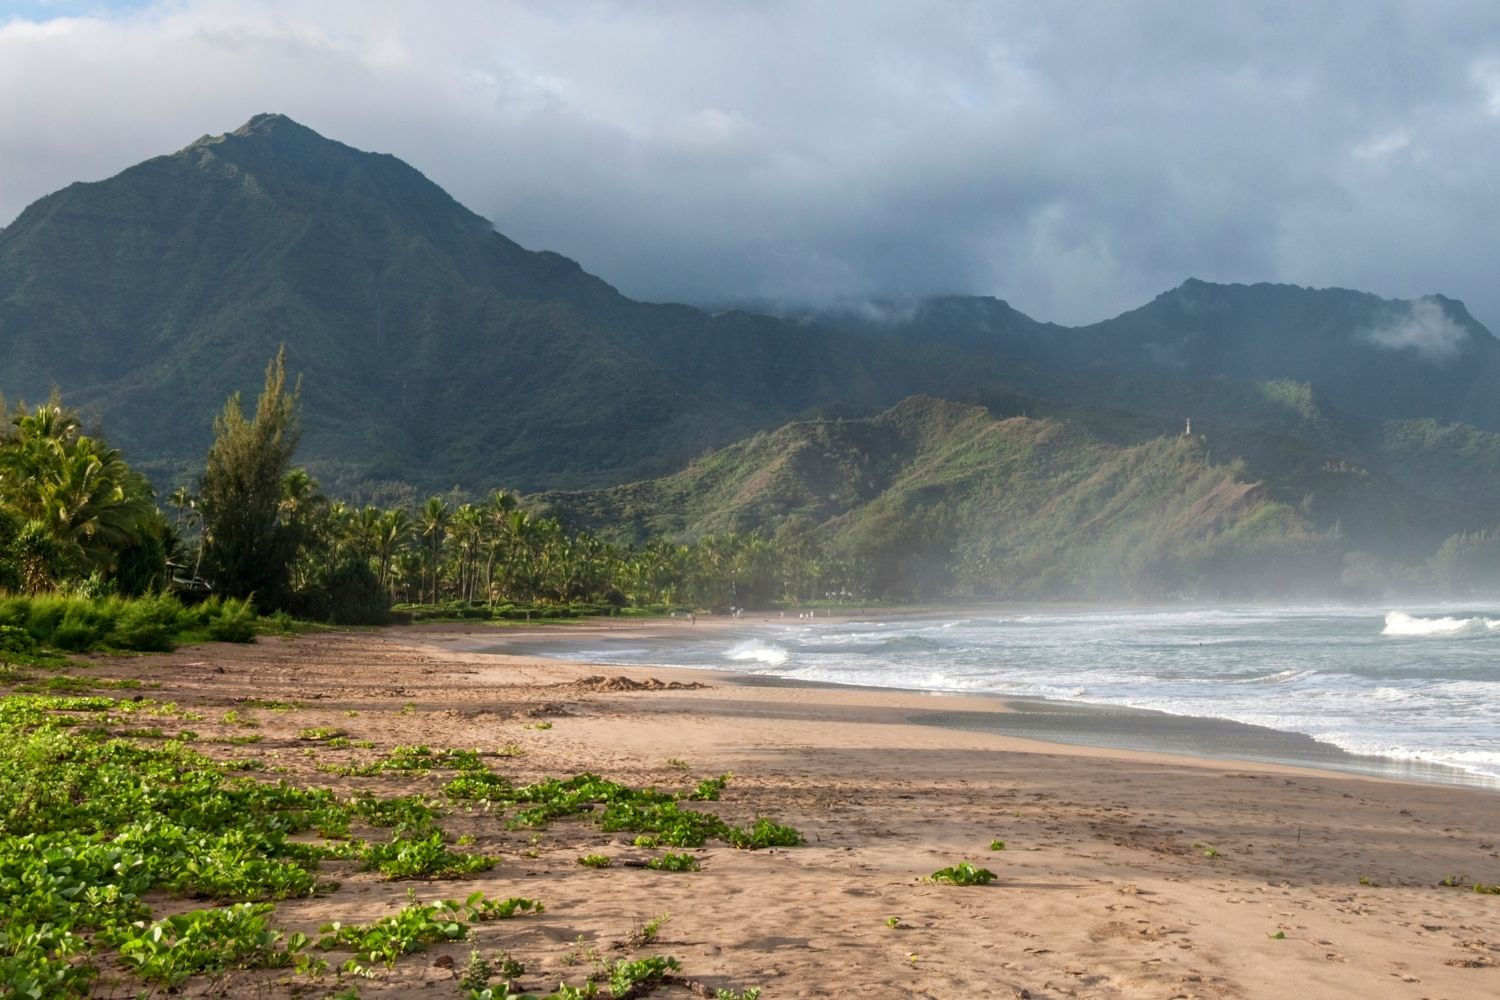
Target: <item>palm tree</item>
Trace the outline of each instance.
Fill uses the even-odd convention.
[[[0,503],[34,535],[39,532],[48,539],[58,565],[80,573],[110,572],[120,551],[157,534],[158,515],[148,483],[122,460],[118,451],[82,433],[78,419],[54,400],[29,412],[23,410],[12,418],[13,429],[0,444]]]
[[[508,552],[505,567],[505,591],[508,596],[517,597],[524,591],[528,599],[535,597],[535,588],[532,575],[532,553],[533,517],[523,509],[514,509],[509,512],[505,527],[505,539]]]
[[[377,565],[377,577],[394,599],[393,561],[402,550],[411,534],[412,527],[410,517],[406,511],[399,508],[384,512],[379,516],[374,536],[373,549]]]
[[[486,555],[484,582],[487,599],[493,607],[495,594],[493,567],[500,550],[507,543],[510,517],[516,506],[516,496],[506,491],[494,491],[484,507]]]
[[[451,537],[457,548],[457,584],[460,596],[466,601],[472,600],[477,578],[478,554],[483,539],[484,525],[484,513],[471,503],[465,503],[454,511],[451,521]]]
[[[426,547],[429,557],[428,561],[431,584],[431,600],[434,604],[438,602],[438,564],[442,546],[451,515],[448,505],[441,497],[433,496],[428,499],[419,515],[420,534],[427,540]]]

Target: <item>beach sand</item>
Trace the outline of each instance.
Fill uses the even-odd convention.
[[[679,788],[728,771],[734,777],[712,811],[739,825],[764,815],[802,830],[806,846],[744,852],[715,842],[696,852],[702,871],[672,875],[619,864],[655,854],[579,819],[537,831],[506,829],[502,817],[455,808],[442,825],[501,861],[492,871],[463,881],[389,882],[340,862],[323,866],[342,886],[329,895],[277,904],[279,925],[312,933],[323,920],[370,921],[417,900],[461,899],[471,892],[542,899],[546,913],[476,926],[477,946],[487,954],[502,948],[527,964],[522,986],[540,994],[621,956],[673,955],[701,994],[759,986],[763,1000],[790,997],[1471,998],[1500,996],[1500,897],[1438,885],[1447,876],[1500,883],[1500,795],[1492,790],[1406,783],[1278,766],[1072,747],[912,723],[929,712],[1004,712],[996,700],[857,689],[757,686],[705,671],[594,666],[476,651],[515,636],[492,628],[415,627],[189,647],[167,656],[95,660],[93,674],[159,682],[149,696],[202,712],[200,749],[221,757],[256,757],[288,780],[348,792],[435,793],[446,777],[337,778],[317,765],[366,761],[398,744],[513,751],[486,763],[518,782],[590,771],[627,784]],[[409,957],[359,987],[361,996],[453,997],[470,946],[459,942]],[[324,997],[334,985],[233,972],[214,995]],[[986,888],[936,884],[925,876],[965,859],[994,870],[999,878]],[[333,726],[376,749],[334,749],[297,738],[304,728]],[[260,743],[235,748],[207,738],[252,731],[219,721],[230,708],[259,722]],[[631,933],[659,914],[671,914],[653,945],[630,948]],[[608,853],[618,864],[597,871],[575,863],[582,853]],[[152,898],[159,915],[193,907],[190,901]],[[572,629],[713,627],[662,622]],[[293,711],[252,706],[254,699],[296,702]],[[693,996],[680,982],[654,995]]]

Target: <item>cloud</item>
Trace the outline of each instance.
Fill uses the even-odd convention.
[[[1494,66],[1500,66],[1500,7],[1474,0],[1321,5],[904,0],[574,2],[458,0],[425,8],[393,0],[162,1],[111,8],[83,2],[58,6],[82,15],[48,18],[43,5],[0,26],[0,224],[39,196],[75,180],[99,178],[265,111],[281,111],[337,140],[403,157],[525,246],[560,250],[635,297],[717,304],[749,301],[820,302],[952,293],[994,294],[1041,319],[1087,323],[1138,305],[1185,278],[1351,286],[1402,298],[1443,291],[1500,322],[1500,294],[1489,273],[1500,216],[1489,165],[1500,159]]]
[[[1423,360],[1434,362],[1446,361],[1458,355],[1469,337],[1469,332],[1450,318],[1440,303],[1425,298],[1410,303],[1384,325],[1366,332],[1363,337],[1367,342],[1384,349],[1410,351]]]

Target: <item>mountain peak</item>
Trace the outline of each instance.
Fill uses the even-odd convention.
[[[233,133],[237,136],[246,137],[254,135],[266,135],[271,134],[278,130],[293,129],[304,131],[310,131],[286,115],[279,113],[261,113],[253,116],[242,126]]]
[[[327,138],[281,113],[261,113],[253,116],[241,126],[231,132],[215,135],[206,134],[187,146],[183,151],[201,150],[206,147],[221,147],[226,143],[238,140],[259,143],[271,142],[283,146],[306,149],[318,146],[338,147],[343,145]]]

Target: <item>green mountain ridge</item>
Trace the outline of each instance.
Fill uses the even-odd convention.
[[[1003,353],[1044,376],[1033,382],[1025,372],[1011,382],[1016,390],[1045,396],[1061,373],[1200,378],[1227,377],[1242,381],[1286,379],[1313,383],[1328,400],[1349,414],[1374,419],[1438,418],[1500,431],[1500,343],[1459,301],[1435,294],[1416,300],[1393,300],[1343,288],[1313,289],[1283,284],[1214,284],[1190,278],[1145,305],[1099,323],[1073,328],[1038,322],[996,298],[949,296],[902,305],[885,302],[868,308],[803,312],[799,318],[839,329]]]
[[[810,336],[798,323],[740,313],[715,316],[688,307],[634,303],[560,254],[522,250],[402,161],[334,143],[282,116],[262,115],[227,136],[207,137],[100,182],[72,185],[34,204],[0,234],[0,392],[36,398],[58,385],[69,399],[103,415],[112,438],[160,481],[182,479],[202,459],[212,415],[231,391],[254,386],[264,362],[282,342],[306,385],[304,458],[326,475],[405,480],[423,489],[595,485],[671,470],[694,453],[832,400],[885,406],[918,389],[940,390],[957,385],[957,352],[942,347],[916,352],[838,332]]]
[[[1226,588],[1258,589],[1256,581],[1213,574],[1215,560],[1245,562],[1246,551],[1275,555],[1278,567],[1296,565],[1311,580],[1308,555],[1325,548],[1302,518],[1233,466],[1214,465],[1196,437],[1159,438],[1127,447],[1100,441],[1078,423],[1048,418],[997,417],[984,408],[915,396],[870,419],[798,421],[707,455],[673,476],[600,491],[544,494],[531,501],[573,529],[601,530],[627,541],[660,535],[694,538],[727,532],[785,531],[792,524],[817,535],[827,550],[859,564],[862,586],[887,597],[910,598],[952,593],[1014,597],[1179,595]]]
[[[700,457],[675,475],[601,490],[539,494],[528,501],[569,526],[621,541],[797,531],[814,535],[826,550],[861,564],[860,578],[871,591],[900,599],[958,593],[984,597],[1143,597],[1312,592],[1372,586],[1370,578],[1345,579],[1346,566],[1368,567],[1381,580],[1423,566],[1449,538],[1493,523],[1500,503],[1500,434],[1432,421],[1362,422],[1321,405],[1310,386],[1282,381],[1251,386],[1267,406],[1287,412],[1283,435],[1240,431],[1242,448],[1219,451],[1204,434],[1141,434],[1128,441],[1094,432],[1110,415],[1063,407],[1033,416],[1002,416],[985,407],[915,396],[871,418],[796,421]]]

